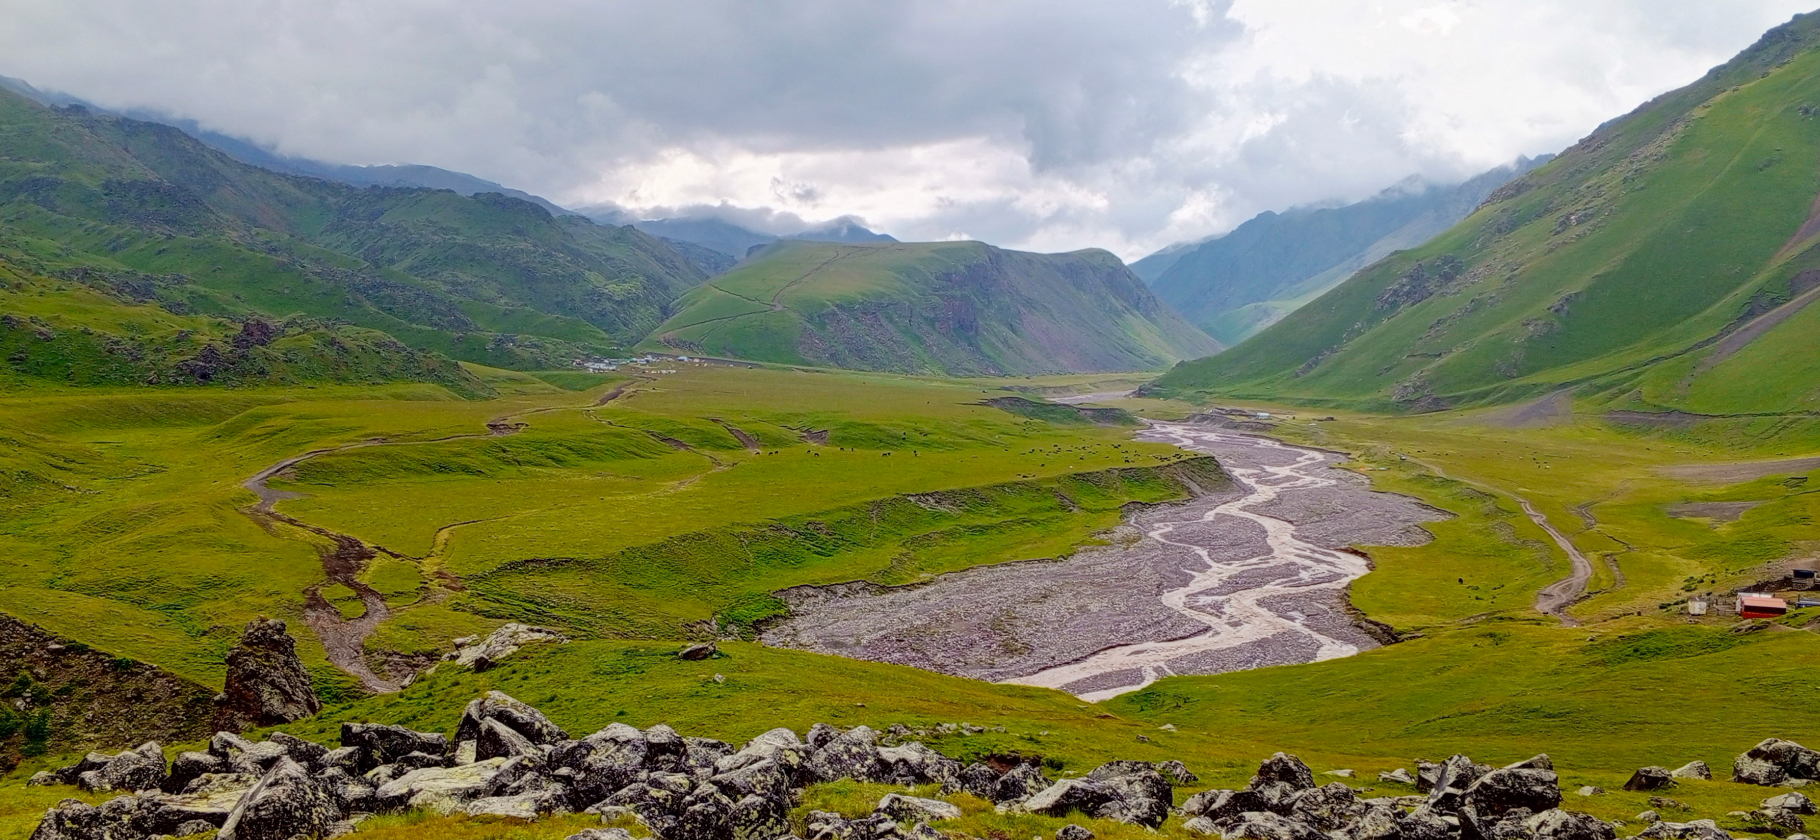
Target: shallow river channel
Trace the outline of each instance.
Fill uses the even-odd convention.
[[[1419,525],[1446,515],[1406,497],[1371,491],[1363,477],[1335,467],[1341,456],[1207,425],[1156,422],[1138,437],[1216,457],[1235,485],[1204,493],[1190,502],[1143,508],[1108,536],[1110,545],[1085,548],[1067,559],[982,566],[901,588],[859,583],[783,591],[794,617],[765,631],[764,642],[1011,683],[1055,687],[1095,701],[1130,691],[1172,674],[1208,674],[1347,656],[1377,645],[1355,622],[1345,602],[1345,588],[1371,568],[1349,545],[1418,545],[1431,538]]]

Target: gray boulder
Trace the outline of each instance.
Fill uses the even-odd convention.
[[[261,619],[248,623],[239,642],[226,658],[227,670],[223,693],[217,697],[215,728],[235,732],[254,727],[272,726],[312,717],[320,712],[321,704],[308,673],[296,652],[294,639],[289,635],[284,621]]]
[[[1368,811],[1368,806],[1359,801],[1353,790],[1342,783],[1335,783],[1299,792],[1289,801],[1289,811],[1292,816],[1324,832],[1333,832],[1353,824]]]
[[[1195,784],[1199,782],[1198,776],[1190,771],[1184,763],[1178,760],[1169,760],[1153,765],[1157,771],[1170,780],[1173,784],[1184,785]]]
[[[204,752],[187,751],[180,754],[172,761],[169,772],[162,786],[163,791],[180,794],[189,784],[202,776],[229,772],[231,768],[226,761],[214,755]]]
[[[494,758],[508,758],[531,755],[537,753],[537,746],[524,736],[495,719],[490,717],[481,721],[476,741],[476,761]]]
[[[908,837],[894,820],[884,814],[873,814],[859,819],[849,820],[837,814],[820,811],[811,811],[806,821],[810,840],[894,840]]]
[[[1405,840],[1407,834],[1404,829],[1405,813],[1395,806],[1386,804],[1370,804],[1351,824],[1342,831],[1335,831],[1330,835],[1340,837],[1344,840]]]
[[[877,743],[878,733],[867,726],[857,726],[845,732],[836,732],[830,727],[819,725],[812,730],[809,744],[813,751],[808,757],[805,765],[817,781],[824,782],[848,779],[864,782],[886,782],[887,774]]]
[[[691,661],[698,661],[711,658],[719,654],[715,642],[706,642],[689,645],[680,650],[677,655],[681,659]]]
[[[1712,780],[1712,771],[1705,761],[1696,760],[1688,763],[1671,772],[1671,776],[1677,779],[1689,779]]]
[[[1150,764],[1136,761],[1114,761],[1102,765],[1089,773],[1087,779],[1102,785],[1114,794],[1113,800],[1102,805],[1096,816],[1155,829],[1168,815],[1173,799],[1172,787],[1169,781]]]
[[[623,829],[581,829],[563,840],[632,840],[632,833]]]
[[[792,797],[792,785],[789,775],[773,761],[766,759],[723,774],[710,777],[711,783],[735,800],[748,796],[758,796],[767,800],[786,801]]]
[[[690,773],[692,765],[688,755],[690,747],[687,741],[666,724],[656,724],[643,732],[647,748],[644,766],[648,771]]]
[[[1793,791],[1762,800],[1761,805],[1764,809],[1781,810],[1803,815],[1815,815],[1817,810],[1814,802],[1803,793]]]
[[[1778,836],[1805,831],[1805,822],[1795,812],[1779,809],[1760,809],[1749,813],[1747,819],[1751,824]]]
[[[883,781],[887,783],[908,785],[925,784],[947,784],[962,768],[961,763],[946,757],[923,744],[914,742],[891,747],[881,747],[878,751],[879,759],[883,767]]]
[[[379,810],[377,795],[377,786],[366,779],[353,776],[339,768],[327,768],[315,777],[318,782],[336,803],[343,813],[368,813]]]
[[[1665,789],[1676,785],[1671,771],[1658,765],[1641,768],[1634,772],[1624,786],[1626,791],[1651,791]]]
[[[384,764],[392,764],[413,753],[436,756],[448,754],[450,746],[449,738],[441,734],[418,732],[401,726],[367,723],[343,723],[339,743],[346,748],[353,748],[359,751],[358,771],[364,773]]]
[[[131,827],[130,823],[116,815],[104,815],[101,809],[76,799],[64,799],[46,811],[29,840],[139,840],[144,836]]]
[[[1315,788],[1314,777],[1310,768],[1298,758],[1278,751],[1262,763],[1251,784],[1254,788],[1263,783],[1278,783],[1287,784],[1298,790]]]
[[[474,672],[486,671],[524,646],[535,644],[563,644],[569,640],[554,630],[514,623],[507,623],[484,637],[472,636],[454,640],[457,649],[443,658]]]
[[[789,804],[787,799],[774,799],[756,795],[746,795],[736,800],[728,817],[727,822],[732,834],[732,840],[773,840],[791,836],[793,832],[789,822]]]
[[[899,822],[928,822],[959,819],[962,815],[961,809],[957,806],[944,801],[892,793],[882,798],[876,807],[876,812],[884,814]]]
[[[1454,755],[1440,765],[1420,765],[1418,776],[1419,781],[1426,781],[1429,795],[1428,806],[1441,814],[1457,814],[1462,806],[1465,791],[1494,768],[1474,763],[1464,755]]]
[[[494,779],[506,759],[494,758],[467,765],[452,767],[433,767],[414,770],[379,787],[375,793],[377,807],[388,810],[400,810],[406,808],[425,808],[445,814],[454,813],[467,803],[488,795]]]
[[[736,752],[714,761],[713,773],[725,773],[762,761],[770,761],[789,777],[793,785],[801,786],[816,782],[817,776],[806,766],[812,749],[797,737],[796,733],[786,728],[777,728],[755,737]]]
[[[281,760],[251,789],[236,804],[219,833],[219,840],[288,840],[299,835],[311,837],[324,835],[342,816],[332,797],[294,761],[287,758]]]
[[[1771,786],[1779,785],[1791,779],[1814,779],[1820,776],[1820,753],[1790,741],[1771,738],[1761,742],[1735,760],[1733,781],[1737,782]]]
[[[161,747],[155,742],[147,742],[132,750],[124,751],[106,759],[99,767],[78,773],[75,783],[84,791],[95,792],[154,790],[160,788],[167,778],[166,764]],[[93,753],[85,763],[95,758]]]
[[[1609,823],[1589,815],[1557,809],[1552,809],[1530,816],[1523,824],[1523,837],[1529,840],[1615,840],[1616,831]]]
[[[489,691],[486,695],[471,702],[466,706],[457,728],[454,741],[479,740],[482,722],[490,717],[521,735],[533,744],[548,745],[568,740],[568,734],[538,710],[499,691]]]
[[[1557,777],[1545,755],[1487,773],[1468,788],[1461,799],[1460,815],[1463,836],[1468,840],[1491,836],[1488,829],[1514,810],[1521,809],[1533,814],[1555,809],[1563,800]]]
[[[1002,772],[992,765],[977,762],[960,770],[944,785],[942,792],[946,795],[964,792],[994,803],[1021,801],[1050,786],[1053,782],[1045,777],[1037,765],[1030,763],[1020,763]]]
[[[1033,763],[1024,763],[1012,767],[997,779],[988,798],[995,803],[1024,800],[1051,785],[1052,781],[1043,774],[1039,766]]]
[[[467,803],[461,811],[469,816],[490,816],[533,820],[545,815],[569,812],[567,793],[559,786],[547,784],[540,787],[513,793],[483,797]]]
[[[589,828],[568,836],[565,840],[633,840],[632,835],[625,828]]]
[[[1080,825],[1071,823],[1057,830],[1055,834],[1055,840],[1095,840],[1096,835],[1090,830]]]
[[[1269,812],[1245,812],[1219,826],[1221,840],[1328,840],[1328,835],[1316,828],[1298,819]]]
[[[254,778],[243,787],[185,794],[145,793],[138,797],[140,803],[134,824],[148,835],[179,834],[181,827],[198,822],[206,823],[208,831],[223,827],[249,789],[257,784],[258,780]]]
[[[1411,775],[1407,769],[1399,768],[1391,771],[1378,773],[1378,782],[1408,785],[1415,785],[1417,781],[1415,777]]]
[[[1705,819],[1679,823],[1660,821],[1654,823],[1635,836],[1647,840],[1733,840],[1732,835],[1718,828],[1714,821]]]
[[[223,773],[219,774],[205,774],[192,780],[177,794],[210,794],[230,791],[242,792],[257,784],[262,775],[242,773]]]
[[[1098,816],[1101,807],[1115,799],[1116,795],[1109,787],[1099,782],[1087,779],[1064,779],[1037,793],[1022,802],[1016,810],[1058,817],[1078,812],[1091,816]]]
[[[568,769],[577,806],[600,802],[639,779],[648,749],[643,733],[631,726],[615,723],[578,741],[566,742],[556,745],[549,756],[552,767]]]

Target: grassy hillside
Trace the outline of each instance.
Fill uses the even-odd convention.
[[[388,334],[410,347],[491,365],[528,369],[560,367],[578,355],[610,353],[639,339],[659,322],[664,305],[705,277],[698,267],[657,239],[632,229],[599,226],[577,216],[555,217],[532,203],[488,193],[467,197],[451,191],[353,186],[272,172],[239,162],[171,127],[69,108],[48,108],[9,91],[0,91],[0,255],[36,274],[130,289],[136,298],[177,314],[330,320]]]
[[[1419,182],[1399,184],[1367,200],[1339,207],[1297,208],[1283,213],[1265,212],[1216,239],[1146,258],[1153,265],[1167,265],[1149,280],[1156,294],[1222,343],[1234,346],[1346,279],[1352,273],[1397,250],[1416,247],[1469,215],[1492,191],[1543,162],[1526,158],[1455,185],[1436,185]]]
[[[854,245],[786,241],[776,245],[683,297],[644,346],[675,352],[855,369],[955,375],[1011,375],[1156,369],[1174,360],[1216,351],[1219,346],[1157,301],[1113,255],[1099,251],[1043,255],[1001,250],[977,242]]]
[[[91,272],[70,272],[63,280],[34,274],[0,257],[0,388],[60,386],[210,385],[261,386],[318,383],[434,382],[466,397],[491,394],[490,388],[444,356],[415,350],[382,333],[300,317],[272,320],[255,317],[240,322],[202,315],[179,315],[136,298],[141,289]]]
[[[477,370],[497,399],[471,402],[429,385],[251,389],[37,388],[0,399],[7,445],[0,456],[1,610],[95,647],[158,664],[203,684],[220,680],[220,657],[245,621],[258,614],[286,617],[301,628],[306,590],[323,584],[322,537],[293,523],[351,536],[376,551],[359,574],[394,612],[368,644],[376,668],[440,650],[452,639],[512,619],[550,623],[584,636],[675,638],[702,622],[750,623],[780,609],[770,591],[794,584],[862,579],[901,582],[976,563],[1055,556],[1117,522],[1122,504],[1182,496],[1174,449],[1126,443],[1125,428],[1045,423],[979,404],[994,393],[979,386],[872,377],[692,366],[683,374],[603,383],[578,393],[526,374]],[[302,495],[275,503],[285,522],[248,514],[255,498],[241,483],[283,459],[349,445],[282,471],[271,486]],[[327,689],[348,687],[306,632],[303,647]],[[354,592],[338,585],[323,587],[324,598],[358,614]],[[907,494],[957,494],[933,508],[904,500]]]
[[[1810,353],[1786,352],[1812,343],[1816,314],[1805,309],[1820,276],[1812,209],[1820,186],[1820,15],[1805,15],[1771,32],[1740,56],[1701,79],[1601,128],[1547,165],[1498,191],[1473,216],[1428,244],[1383,260],[1229,353],[1179,366],[1152,388],[1156,394],[1261,395],[1408,410],[1515,400],[1572,387],[1615,408],[1718,414],[1805,412],[1820,404],[1820,371]]]

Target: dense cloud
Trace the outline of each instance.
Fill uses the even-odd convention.
[[[1792,0],[1632,0],[1590,3],[1567,0],[1189,0],[1185,2],[732,0],[475,3],[458,0],[91,0],[10,0],[0,22],[0,72],[114,107],[159,109],[299,155],[346,163],[417,162],[465,171],[574,205],[617,203],[645,216],[705,205],[741,209],[774,225],[854,214],[905,240],[968,236],[1046,251],[1100,245],[1132,257],[1167,242],[1222,231],[1262,209],[1366,195],[1411,174],[1455,179],[1522,155],[1554,151],[1658,92],[1686,83],[1803,7]]]

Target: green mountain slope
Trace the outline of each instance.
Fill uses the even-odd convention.
[[[1612,407],[1721,414],[1820,410],[1820,361],[1810,350],[1820,329],[1820,310],[1808,309],[1820,280],[1816,195],[1820,182],[1820,14],[1808,14],[1766,34],[1757,44],[1688,87],[1671,92],[1602,127],[1549,164],[1495,192],[1472,216],[1426,245],[1383,260],[1226,354],[1181,365],[1153,385],[1155,393],[1248,395],[1421,409],[1522,399],[1573,386]]]
[[[149,300],[176,314],[201,314],[227,318],[300,316],[384,331],[410,347],[501,367],[535,368],[565,364],[579,354],[604,354],[637,341],[661,320],[664,305],[706,277],[700,269],[661,241],[632,229],[600,226],[579,217],[554,217],[534,204],[492,193],[465,197],[451,191],[355,186],[277,173],[242,163],[171,127],[70,108],[54,109],[0,90],[0,252],[39,274],[56,277],[78,270],[139,283]]]
[[[783,241],[685,296],[645,346],[679,352],[870,370],[959,375],[1011,375],[1156,369],[1174,360],[1217,351],[1219,346],[1162,304],[1110,253],[1093,250],[1051,256],[1003,250],[975,242],[853,245]]]
[[[239,323],[201,315],[179,315],[141,300],[150,285],[83,270],[56,279],[36,274],[0,257],[0,391],[22,386],[233,385],[429,382],[468,397],[491,396],[493,389],[444,356],[411,349],[385,333],[298,317],[274,321],[255,317]]]
[[[1456,185],[1435,185],[1411,179],[1364,201],[1338,207],[1298,208],[1282,213],[1264,212],[1223,236],[1190,246],[1174,248],[1146,258],[1157,273],[1148,280],[1157,295],[1224,344],[1237,344],[1343,281],[1351,274],[1397,250],[1418,246],[1468,216],[1492,191],[1545,161],[1522,158],[1513,164],[1495,169]]]

